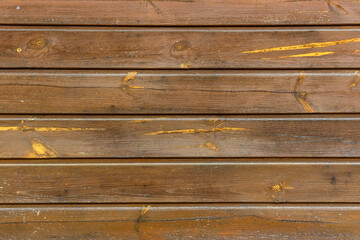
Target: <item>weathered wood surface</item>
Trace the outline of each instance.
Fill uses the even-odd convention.
[[[93,0],[89,1],[77,0],[70,1],[66,0],[34,0],[28,1],[10,0],[1,0],[0,5],[0,23],[5,24],[57,24],[64,25],[68,24],[77,25],[123,25],[141,26],[156,25],[160,26],[179,25],[185,26],[237,25],[293,25],[360,24],[360,6],[357,0],[284,0],[280,1],[258,0],[170,0],[140,0],[136,1],[112,0]]]
[[[355,70],[349,71],[334,70],[320,71],[207,71],[194,70],[184,71],[179,70],[167,71],[162,70],[152,71],[84,71],[12,70],[2,70],[0,74],[0,113],[16,114],[21,113],[34,114],[38,113],[47,114],[117,114],[170,114],[212,114],[267,113],[360,113],[360,89],[358,84],[360,80],[360,72]]]
[[[358,205],[285,205],[281,206],[267,205],[221,205],[215,204],[205,205],[158,205],[90,205],[86,207],[80,205],[34,206],[30,205],[18,206],[1,206],[0,211],[1,215],[0,222],[0,238],[17,240],[22,239],[127,239],[227,239],[263,239],[267,240],[284,239],[306,240],[311,239],[341,239],[352,240],[360,238],[360,209]]]
[[[4,116],[0,118],[0,158],[74,158],[139,157],[360,157],[360,117],[356,115],[315,115],[231,116],[148,116],[144,117],[134,116],[103,116],[47,116],[31,117],[23,116]]]
[[[243,203],[249,202],[286,203],[312,203],[331,202],[356,203],[360,201],[360,164],[356,162],[347,162],[341,159],[327,159],[320,161],[316,160],[301,159],[296,162],[292,161],[282,161],[278,159],[239,159],[235,160],[217,159],[212,161],[199,159],[181,160],[177,159],[157,160],[62,160],[40,161],[0,161],[0,203],[108,203],[171,203],[181,202],[194,203],[211,202],[226,203],[230,202]]]
[[[169,69],[210,68],[225,69],[270,68],[294,69],[305,68],[309,69],[320,68],[359,68],[360,44],[360,33],[358,27],[265,28],[261,29],[257,28],[150,28],[54,27],[5,27],[0,28],[0,68],[60,68],[141,69]]]

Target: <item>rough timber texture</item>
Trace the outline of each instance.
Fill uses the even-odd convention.
[[[174,239],[225,240],[289,239],[298,240],[349,240],[360,239],[360,89],[360,0],[0,0],[0,239],[21,240],[75,239],[158,240]]]
[[[0,5],[0,24],[32,24],[81,25],[117,25],[122,26],[126,25],[139,26],[167,26],[171,25],[190,26],[219,26],[226,25],[230,26],[253,25],[321,25],[360,24],[360,7],[357,0],[275,0],[271,1],[267,0],[167,0],[133,0],[129,1],[123,0],[74,0],[70,1],[66,0],[29,0],[25,1],[15,0],[9,1],[1,0]]]
[[[0,68],[80,68],[89,69],[93,68],[102,69],[195,69],[203,68],[230,69],[268,68],[273,69],[284,68],[288,69],[345,68],[359,68],[360,44],[360,32],[358,27],[339,27],[261,28],[181,28],[177,27],[161,28],[117,28],[91,27],[7,27],[0,27]]]
[[[254,71],[194,70],[184,71],[178,70],[166,71],[162,70],[146,71],[142,70],[130,71],[70,71],[26,70],[2,70],[0,74],[1,79],[0,88],[0,113],[55,114],[170,114],[215,114],[272,113],[360,113],[360,87],[359,89],[360,74],[358,70],[290,71],[258,70]]]

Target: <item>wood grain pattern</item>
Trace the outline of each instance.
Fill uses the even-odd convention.
[[[198,205],[92,205],[85,207],[77,205],[55,206],[2,206],[0,210],[1,214],[0,223],[0,238],[7,239],[34,239],[38,240],[47,239],[164,239],[262,239],[268,240],[277,239],[342,239],[351,240],[360,238],[360,229],[358,225],[360,221],[360,209],[358,205],[285,205],[281,206],[267,205],[207,205]]]
[[[4,27],[0,28],[0,68],[55,68],[140,69],[172,69],[225,68],[234,69],[261,68],[294,69],[305,68],[309,69],[320,68],[359,68],[360,44],[360,33],[358,27],[269,28],[264,29],[254,28],[102,28],[58,27]]]
[[[359,115],[324,115],[250,116],[159,116],[133,116],[37,116],[3,116],[0,120],[0,158],[87,158],[156,157],[360,157],[360,131],[359,127],[360,119]]]
[[[313,159],[301,159],[288,161],[281,159],[239,159],[235,160],[217,159],[212,161],[199,159],[179,160],[174,159],[158,160],[60,160],[50,161],[0,161],[1,186],[0,204],[17,203],[160,203],[178,202],[197,203],[211,202],[226,203],[230,202],[243,203],[249,202],[286,203],[342,202],[351,203],[356,203],[360,201],[360,188],[358,184],[360,180],[360,164],[356,162],[347,162],[341,159],[327,159],[323,160]]]
[[[149,114],[211,114],[272,113],[360,113],[360,90],[359,86],[360,76],[359,71],[342,71],[338,70],[316,71],[201,71],[197,70],[181,71],[166,71],[162,70],[154,71],[69,71],[2,70],[0,74],[0,113],[16,114],[20,113],[35,114],[39,113],[46,114]]]
[[[65,0],[54,0],[50,1],[42,0],[23,1],[15,0],[10,1],[2,0],[0,4],[0,23],[5,24],[57,24],[64,25],[68,24],[79,25],[126,25],[141,26],[156,25],[160,26],[179,25],[186,26],[203,25],[295,25],[356,24],[360,24],[360,9],[359,2],[355,0],[286,0],[279,1],[259,0],[153,0],[126,1],[122,0],[93,0],[89,1],[75,0],[71,1]]]

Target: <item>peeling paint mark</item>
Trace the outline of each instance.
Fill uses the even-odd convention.
[[[340,5],[336,3],[331,0],[327,0],[328,4],[331,5],[335,6],[336,7],[342,11],[347,15],[349,15],[349,13]]]
[[[55,158],[60,156],[52,147],[46,144],[38,139],[34,138],[33,138],[30,140],[33,152],[28,155],[27,157],[34,158]]]
[[[143,206],[141,211],[135,222],[135,226],[134,226],[136,233],[140,234],[141,233],[140,230],[140,225],[142,221],[143,223],[145,215],[147,214],[151,207],[151,205],[150,205],[145,206],[147,207]]]
[[[220,120],[218,119],[210,119],[209,122],[214,123],[218,122]]]
[[[103,131],[107,129],[103,128],[74,128],[54,127],[37,127],[19,126],[13,126],[9,127],[0,127],[0,131],[20,131],[27,132],[25,131],[44,132],[64,132],[83,131]]]
[[[336,52],[314,52],[312,53],[301,54],[293,55],[282,56],[271,58],[260,58],[264,60],[276,59],[291,58],[308,57],[315,57],[327,55],[333,54]]]
[[[299,93],[295,93],[295,96],[298,101],[302,106],[305,111],[309,113],[314,113],[315,111],[311,106],[307,100],[306,99],[307,93],[305,92],[301,92]]]
[[[219,151],[219,148],[215,145],[211,143],[205,143],[204,146],[211,150],[215,151]]]
[[[305,75],[304,71],[302,71],[299,76],[294,88],[295,93],[296,92],[305,79],[306,77],[306,73]]]
[[[355,71],[356,76],[354,80],[352,82],[348,89],[348,92],[351,92],[353,88],[357,86],[360,81],[360,76],[359,71]]]
[[[261,49],[249,51],[244,51],[240,53],[264,53],[276,51],[281,51],[296,50],[312,48],[316,48],[327,47],[344,44],[351,43],[360,42],[360,38],[355,38],[351,39],[347,39],[335,41],[325,42],[310,43],[306,44],[298,45],[287,46],[270,48],[265,49]]]
[[[217,128],[223,125],[224,123],[224,121],[220,121],[219,119],[210,119],[209,122],[215,125],[216,125]]]
[[[144,1],[148,2],[155,11],[157,14],[161,14],[162,12],[160,8],[155,4],[154,4],[152,0],[146,0]]]
[[[121,84],[121,86],[125,86],[128,81],[134,79],[134,78],[137,74],[137,72],[128,72],[127,76],[124,78]]]
[[[180,68],[186,69],[190,68],[190,64],[188,63],[181,63],[180,66]]]
[[[44,38],[42,37],[40,38],[31,40],[27,45],[28,48],[31,49],[35,50],[39,50],[43,48],[47,45],[48,41]]]
[[[142,208],[140,215],[141,216],[143,216],[150,210],[151,206],[152,205],[148,205],[148,206]]]
[[[174,130],[160,131],[148,133],[144,134],[147,135],[153,135],[170,134],[183,134],[202,133],[206,133],[219,132],[238,131],[248,131],[251,129],[241,128],[223,127],[221,128],[203,129],[186,129]]]

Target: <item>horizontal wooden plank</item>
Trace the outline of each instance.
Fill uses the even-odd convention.
[[[167,0],[135,1],[111,0],[93,0],[89,1],[77,0],[70,1],[66,0],[38,0],[26,1],[14,0],[10,1],[2,0],[0,4],[0,23],[5,24],[49,24],[98,25],[132,25],[136,26],[157,25],[161,26],[176,25],[184,25],[188,26],[199,25],[269,25],[344,24],[360,24],[360,6],[357,0],[285,0],[280,1],[276,0],[271,1],[267,0]]]
[[[100,116],[1,116],[0,121],[0,158],[80,158],[137,157],[360,157],[360,116],[355,115],[314,115],[232,116],[160,116]]]
[[[161,161],[155,160],[104,160],[92,161],[88,160],[18,161],[0,161],[0,200],[0,204],[15,203],[147,203],[186,202],[190,203],[213,202],[223,203],[232,202],[240,203],[251,202],[286,203],[337,202],[356,203],[360,201],[360,162],[346,162],[340,159],[328,159],[319,162],[315,159],[304,161],[300,159],[289,162],[265,159],[242,159],[232,160],[218,159],[213,161],[205,160],[173,160]]]
[[[360,75],[359,71],[229,71],[201,71],[197,70],[177,71],[70,71],[2,70],[0,74],[0,113],[16,114],[21,113],[34,114],[38,113],[49,114],[90,114],[167,114],[171,113],[180,114],[208,114],[271,113],[359,113],[360,88],[358,86]]]
[[[2,206],[0,210],[1,214],[0,223],[0,238],[7,239],[102,239],[235,239],[311,239],[360,239],[360,233],[360,207],[356,205],[286,205],[282,206],[266,205],[212,205],[135,205],[91,205],[81,206],[77,205],[37,206]]]
[[[296,68],[359,68],[360,44],[360,27],[282,28],[137,28],[36,27],[1,27],[0,32],[0,68],[96,68],[119,69],[151,69],[158,68],[169,69],[214,68],[244,69],[249,68],[281,68],[285,69]]]

